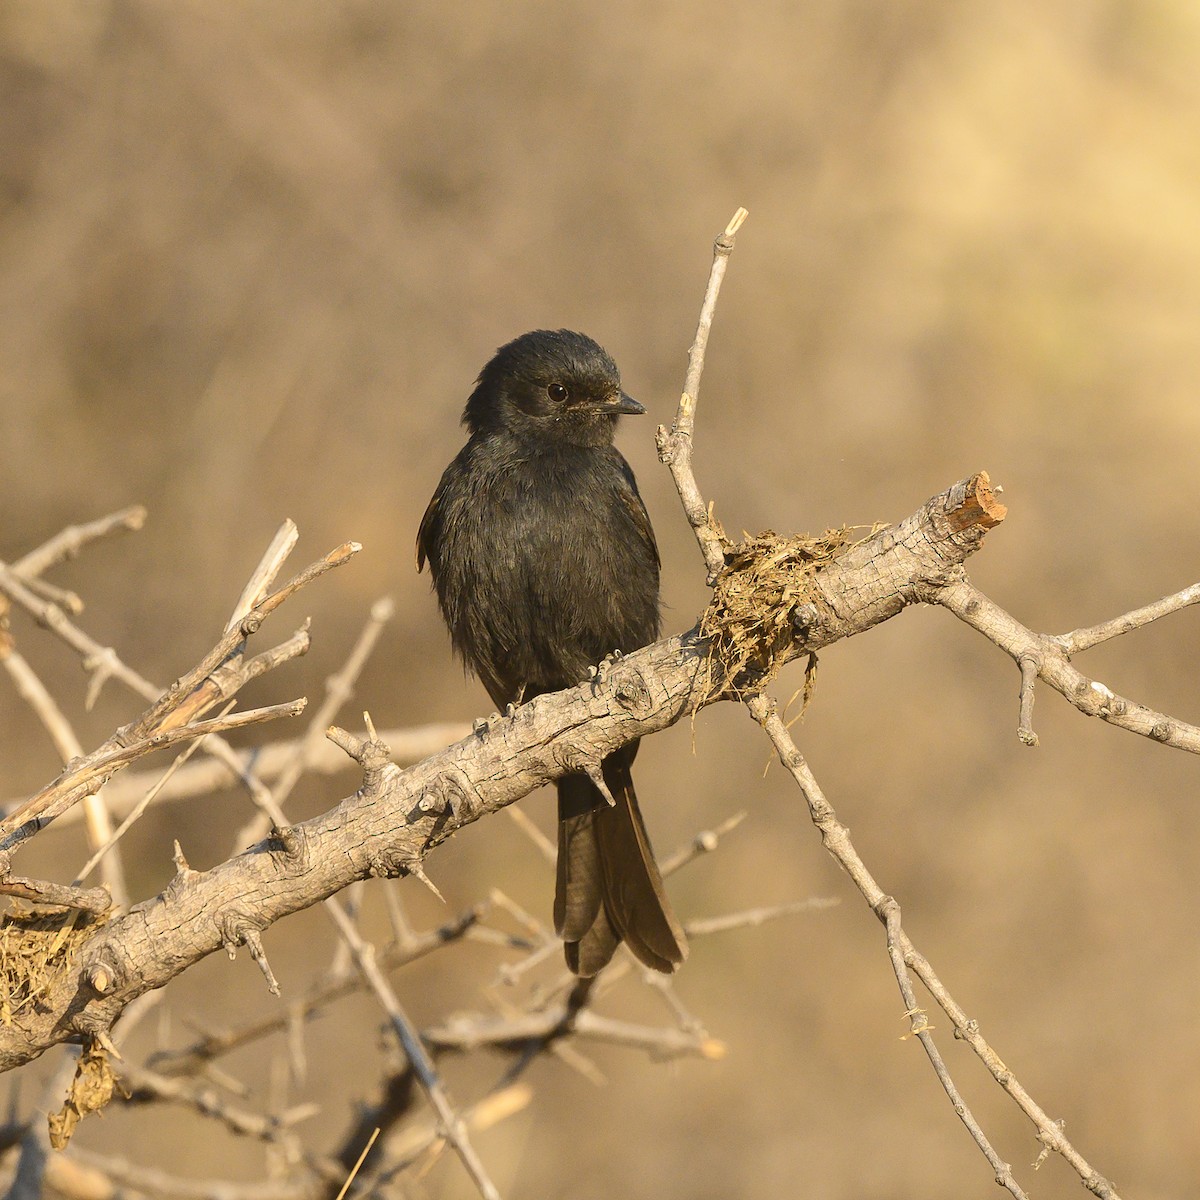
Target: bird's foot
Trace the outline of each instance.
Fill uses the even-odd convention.
[[[619,649],[615,649],[598,664],[589,669],[589,675],[595,685],[600,686],[606,682],[613,666],[623,658],[623,652]]]

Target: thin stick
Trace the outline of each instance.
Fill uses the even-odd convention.
[[[505,809],[506,814],[531,841],[545,860],[553,865],[557,860],[557,851],[555,847],[525,812],[518,805],[511,805]]]
[[[771,906],[761,907],[709,918],[693,918],[684,923],[685,933],[690,937],[697,937],[739,929],[756,927],[777,919],[805,912],[818,911],[837,906],[840,902],[836,897],[815,897]]]
[[[98,789],[107,775],[152,752],[214,733],[287,716],[294,716],[303,711],[306,701],[302,698],[295,701],[202,721],[156,733],[132,744],[97,756],[80,770],[68,770],[0,822],[0,848],[12,848],[6,843],[29,824],[43,825],[83,796]]]
[[[83,748],[70,724],[41,679],[15,648],[10,648],[7,653],[0,654],[18,692],[35,713],[49,734],[63,764],[84,756]],[[102,791],[84,798],[81,808],[86,827],[89,849],[99,852],[97,848],[111,844],[113,829],[110,813]],[[122,861],[118,853],[105,861],[101,878],[117,907],[128,907],[130,901]]]
[[[352,557],[361,551],[362,545],[356,542],[347,542],[336,548],[300,572],[282,587],[259,602],[251,612],[257,621],[263,619],[272,613],[294,593],[327,572],[345,563]]]
[[[364,1162],[380,1133],[380,1129],[376,1127],[370,1136],[358,1158],[339,1191],[336,1200],[342,1200],[361,1168]]]
[[[942,1086],[958,1115],[991,1164],[997,1184],[1005,1188],[1018,1200],[1027,1200],[1027,1195],[1012,1176],[1010,1165],[1004,1162],[993,1148],[959,1092],[933,1039],[925,1012],[918,1004],[903,953],[904,936],[900,926],[900,908],[890,897],[886,904],[883,916],[886,925],[888,951],[906,1008],[912,1035],[917,1037],[925,1051]]]
[[[454,1017],[441,1025],[423,1030],[424,1040],[439,1048],[467,1051],[486,1045],[517,1046],[531,1041],[546,1042],[569,1033],[575,1038],[608,1043],[646,1051],[656,1059],[696,1056],[712,1060],[720,1059],[727,1052],[724,1044],[706,1034],[673,1027],[653,1027],[601,1016],[589,1009],[573,1010],[569,1004],[556,1004],[536,1011],[509,1016],[479,1015]]]
[[[168,801],[212,794],[242,782],[252,763],[255,776],[266,785],[281,775],[298,751],[303,751],[306,773],[335,774],[354,768],[356,764],[336,746],[325,740],[309,748],[304,737],[274,742],[251,749],[228,749],[226,757],[215,754],[212,738],[204,744],[208,759],[186,763],[163,788],[160,799]],[[392,751],[392,759],[400,766],[412,765],[471,734],[469,723],[439,723],[381,731],[380,736]],[[110,813],[118,818],[128,813],[160,778],[160,771],[129,770],[107,784],[104,793]],[[73,811],[62,816],[55,826],[64,828],[82,818]],[[25,798],[14,798],[5,803],[2,811],[8,811]]]
[[[953,1022],[959,1035],[970,1044],[989,1071],[1037,1128],[1039,1140],[1059,1154],[1076,1170],[1086,1187],[1103,1200],[1120,1200],[1111,1183],[1098,1173],[1064,1136],[1061,1127],[1040,1108],[978,1031],[978,1024],[966,1015],[900,927],[898,915],[888,924],[895,901],[884,893],[851,843],[848,829],[840,823],[778,713],[776,702],[760,695],[748,700],[747,707],[769,736],[778,753],[780,761],[799,786],[824,845],[845,870],[873,911],[888,928],[889,946],[898,946],[906,966],[914,971]],[[956,1111],[993,1167],[1004,1165],[960,1099],[955,1099],[950,1095]],[[997,1176],[997,1181],[1015,1196],[1022,1194],[1010,1175]],[[904,996],[909,1013],[916,1010],[915,1002]],[[936,1071],[939,1064],[930,1055]],[[921,1043],[929,1051],[926,1038]]]
[[[924,602],[941,605],[1021,664],[1024,658],[1036,664],[1037,676],[1085,715],[1100,717],[1107,723],[1148,738],[1163,745],[1200,755],[1200,727],[1117,694],[1103,682],[1090,678],[1075,667],[1057,639],[1028,629],[963,577],[943,582],[918,584],[915,596]]]
[[[1145,606],[1091,627],[1082,628],[1053,638],[1068,655],[1081,652],[1110,639],[1142,627],[1165,616],[1200,602],[1200,582],[1172,595],[1163,598]]]
[[[41,624],[56,634],[83,658],[85,667],[95,673],[97,678],[117,677],[128,686],[144,695],[148,686],[142,678],[123,663],[111,648],[103,647],[71,622],[61,608],[37,596],[25,583],[12,567],[0,562],[0,590],[27,611]],[[158,697],[159,691],[152,688],[153,697]]]
[[[13,564],[13,571],[27,579],[35,577],[62,561],[75,557],[87,544],[116,532],[141,530],[147,517],[147,510],[138,504],[82,525],[68,527],[39,547],[23,556]]]
[[[1018,736],[1023,744],[1032,748],[1038,746],[1039,739],[1032,725],[1032,718],[1035,694],[1035,687],[1038,676],[1039,661],[1036,657],[1027,654],[1022,656],[1019,661],[1021,680],[1019,696],[1019,713]]]
[[[690,350],[688,367],[677,413],[670,432],[660,425],[657,436],[658,455],[661,461],[669,467],[680,495],[686,515],[698,541],[708,572],[710,586],[725,565],[723,538],[697,487],[691,468],[692,442],[695,414],[708,339],[722,282],[729,257],[734,249],[735,236],[749,213],[740,206],[722,234],[715,240],[712,265],[694,340]]]
[[[318,1114],[320,1109],[316,1103],[305,1103],[276,1114],[268,1115],[246,1110],[231,1104],[218,1095],[214,1087],[163,1075],[147,1068],[121,1062],[115,1070],[132,1094],[127,1102],[137,1104],[151,1100],[167,1102],[189,1107],[204,1116],[217,1121],[234,1134],[265,1142],[290,1141],[298,1151],[299,1143],[291,1132],[293,1126]]]
[[[744,810],[727,818],[713,829],[701,831],[686,845],[660,861],[660,871],[665,879],[696,859],[717,849],[722,838],[731,832],[743,822],[748,814]]]
[[[338,902],[331,897],[324,902],[327,912],[350,947],[360,971],[369,984],[386,1013],[418,1080],[439,1117],[445,1133],[482,1196],[487,1200],[500,1200],[500,1196],[469,1141],[465,1125],[451,1105],[432,1061],[426,1051],[419,1034],[404,1013],[394,992],[375,962],[374,948],[362,939]]]
[[[173,776],[204,743],[206,738],[202,737],[189,744],[150,788],[104,844],[100,846],[80,870],[74,882],[78,886],[116,845],[134,823],[140,818]],[[223,717],[229,713],[236,703],[234,698],[218,716]]]
[[[291,792],[307,768],[309,757],[319,747],[327,744],[325,732],[342,706],[353,694],[354,684],[374,649],[385,625],[394,614],[394,605],[390,598],[383,598],[373,605],[368,619],[341,670],[326,680],[326,696],[311,718],[305,735],[295,743],[290,758],[284,764],[271,794],[275,812],[270,819],[261,811],[240,829],[235,839],[234,850],[257,841],[269,832],[271,821],[278,827],[281,819],[276,814],[281,813]],[[261,781],[262,776],[256,765],[256,773]]]
[[[259,563],[243,588],[225,628],[227,632],[239,623],[261,600],[266,594],[295,545],[299,536],[298,528],[292,520],[288,519],[283,522]]]

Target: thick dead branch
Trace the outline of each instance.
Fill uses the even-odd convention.
[[[630,740],[659,731],[722,694],[721,668],[694,630],[619,659],[587,684],[531,701],[507,717],[494,716],[468,738],[405,771],[388,762],[370,761],[362,788],[325,815],[284,830],[207,872],[181,872],[163,893],[105,927],[81,952],[77,963],[49,988],[44,1007],[22,1027],[0,1028],[0,1070],[28,1061],[52,1044],[106,1029],[129,1000],[168,981],[200,958],[332,894],[360,877],[414,873],[429,850],[476,820],[507,805],[562,774],[596,762]],[[980,475],[946,490],[898,525],[882,530],[824,568],[817,577],[812,620],[804,626],[802,642],[776,650],[782,660],[862,631],[895,614],[925,586],[962,562],[999,518],[985,475]],[[344,745],[361,748],[372,745],[342,733]],[[103,980],[101,991],[87,981]]]

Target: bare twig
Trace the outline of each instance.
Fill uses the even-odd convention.
[[[75,883],[80,884],[96,866],[100,864],[157,797],[173,776],[204,743],[206,738],[201,737],[191,743],[183,751],[147,790],[142,798],[105,842],[99,847],[78,872]],[[232,699],[220,715],[226,716],[237,702]]]
[[[721,840],[741,824],[748,815],[744,810],[727,818],[713,829],[701,831],[688,844],[661,860],[660,865],[661,874],[665,877],[670,876],[697,858],[717,850]]]
[[[141,530],[147,517],[147,510],[139,505],[124,509],[94,521],[76,526],[70,526],[12,564],[13,570],[28,581],[61,562],[74,557],[91,542],[118,532]]]
[[[249,620],[254,628],[293,594],[330,570],[342,565],[363,549],[360,543],[346,542],[300,572],[281,588],[259,601],[243,620],[242,626]],[[245,634],[254,630],[242,628]]]
[[[25,610],[39,623],[56,634],[81,656],[86,669],[93,671],[97,679],[118,678],[128,686],[144,695],[145,681],[121,661],[112,649],[101,646],[72,623],[60,607],[37,596],[13,569],[0,562],[0,591]]]
[[[1032,748],[1038,746],[1039,740],[1032,724],[1032,718],[1035,695],[1035,686],[1038,675],[1039,660],[1031,655],[1023,655],[1019,661],[1021,676],[1019,699],[1020,705],[1019,713],[1018,736],[1023,744]]]
[[[1099,717],[1107,723],[1171,747],[1200,754],[1200,728],[1116,694],[1106,684],[1085,675],[1072,664],[1056,638],[1032,632],[961,576],[922,583],[917,590],[922,601],[941,605],[982,634],[1021,665],[1026,660],[1036,665],[1036,675],[1086,715]],[[1152,605],[1138,612],[1147,613],[1158,606]]]
[[[996,1182],[1018,1200],[1027,1200],[1026,1194],[1013,1177],[1010,1166],[996,1152],[959,1092],[934,1041],[925,1011],[918,1004],[905,959],[903,945],[906,939],[900,926],[900,908],[889,896],[879,914],[886,924],[888,952],[906,1008],[911,1034],[919,1040],[954,1110],[993,1168]]]
[[[375,961],[374,948],[363,940],[336,900],[326,900],[326,909],[342,936],[348,943],[360,970],[385,1011],[419,1082],[439,1118],[444,1132],[482,1196],[487,1200],[500,1200],[499,1194],[470,1142],[466,1126],[451,1105],[439,1076],[421,1041],[420,1036],[407,1018],[394,992]]]
[[[160,795],[162,802],[208,795],[242,782],[251,769],[264,786],[278,778],[299,752],[303,752],[305,771],[310,774],[336,774],[353,768],[354,764],[337,746],[323,739],[314,746],[308,745],[307,737],[280,741],[245,750],[226,747],[227,755],[214,757],[211,738],[202,748],[210,755],[205,761],[189,762],[178,770],[163,786]],[[471,734],[469,723],[440,723],[381,731],[380,738],[390,746],[393,761],[402,767],[414,764]],[[138,805],[147,791],[161,780],[161,771],[128,771],[116,777],[105,787],[104,796],[112,817],[121,818]],[[53,828],[67,828],[80,818],[74,809],[60,817]],[[9,811],[24,799],[7,801],[3,811]]]
[[[366,1197],[387,1193],[383,1190],[399,1173],[412,1167],[424,1157],[445,1145],[445,1137],[436,1123],[428,1122],[406,1131],[390,1146],[389,1160],[367,1174],[356,1191],[358,1195]],[[470,1131],[484,1131],[527,1107],[532,1098],[532,1089],[525,1083],[510,1083],[496,1089],[463,1111],[463,1119]]]
[[[1200,582],[1145,606],[1091,627],[1082,628],[1052,638],[1068,656],[1084,651],[1115,637],[1140,628],[1163,617],[1200,602]]]
[[[30,591],[42,599],[57,605],[72,616],[80,614],[84,609],[84,603],[78,594],[50,583],[39,577],[22,577]]]
[[[337,1194],[336,1200],[343,1200],[352,1183],[357,1176],[364,1162],[380,1133],[380,1129],[376,1127],[371,1134]]]
[[[124,1103],[134,1105],[155,1101],[164,1101],[188,1107],[205,1116],[217,1121],[234,1134],[262,1141],[291,1140],[298,1149],[292,1127],[319,1114],[319,1106],[312,1103],[298,1105],[274,1117],[250,1111],[229,1103],[215,1088],[187,1080],[165,1076],[147,1068],[124,1062],[117,1064],[117,1074],[130,1092]]]
[[[648,1052],[655,1059],[695,1056],[713,1060],[724,1056],[725,1044],[704,1034],[670,1027],[647,1026],[601,1016],[586,1008],[577,1010],[566,1004],[556,1004],[535,1012],[509,1016],[486,1014],[458,1015],[422,1032],[426,1042],[440,1049],[466,1051],[486,1045],[519,1049],[527,1042],[543,1043],[569,1033],[573,1038],[619,1045]]]
[[[9,647],[6,653],[0,647],[0,656],[18,691],[37,715],[49,734],[63,763],[82,758],[84,751],[72,727],[38,676],[14,647]],[[113,830],[106,799],[102,790],[85,797],[81,807],[86,826],[89,848],[101,854],[100,847],[112,846]],[[101,877],[114,903],[122,907],[128,906],[129,900],[122,860],[118,854],[105,860]]]
[[[684,923],[685,933],[690,937],[697,937],[739,929],[755,927],[777,919],[805,912],[818,911],[837,906],[840,902],[837,898],[825,897],[815,897],[771,906],[760,907],[708,918],[692,918]]]
[[[92,1172],[108,1183],[107,1196],[146,1195],[164,1197],[168,1200],[212,1200],[216,1195],[225,1200],[311,1200],[312,1190],[311,1180],[306,1177],[249,1183],[220,1179],[183,1179],[165,1171],[133,1164],[122,1158],[103,1154],[73,1146],[69,1151],[67,1160]],[[47,1175],[58,1187],[57,1176],[51,1176]]]
[[[296,524],[289,519],[284,521],[245,585],[241,594],[225,627],[227,632],[240,623],[263,598],[298,541],[299,533]]]
[[[714,244],[713,261],[695,337],[690,351],[688,368],[677,414],[670,432],[660,426],[656,435],[659,459],[669,467],[677,485],[686,515],[699,543],[706,564],[710,585],[725,565],[724,539],[700,493],[691,470],[692,440],[695,413],[708,338],[727,262],[734,248],[736,234],[748,215],[744,208],[739,208]]]
[[[325,732],[342,706],[353,694],[354,684],[374,649],[385,625],[394,614],[394,605],[389,597],[374,603],[369,618],[341,670],[326,680],[326,696],[310,720],[308,730],[295,746],[290,760],[285,763],[271,792],[275,808],[270,820],[261,812],[245,824],[238,833],[234,843],[235,849],[254,842],[266,835],[272,824],[278,825],[282,822],[279,815],[296,784],[306,769],[308,759],[318,746],[326,744]],[[256,773],[261,781],[262,776],[256,765]]]
[[[15,647],[6,648],[0,645],[0,657],[18,694],[32,710],[48,733],[61,760],[65,763],[84,754],[83,749],[66,717],[37,674]]]
[[[779,716],[775,702],[760,695],[747,702],[751,713],[766,731],[778,753],[780,761],[799,786],[824,845],[846,871],[872,910],[888,927],[889,947],[897,946],[906,966],[915,972],[952,1021],[959,1035],[969,1043],[1001,1087],[1007,1092],[1036,1127],[1039,1140],[1063,1157],[1078,1173],[1085,1186],[1103,1200],[1120,1200],[1113,1186],[1093,1168],[1065,1137],[1060,1124],[1052,1120],[1032,1099],[1005,1064],[979,1033],[977,1022],[968,1018],[900,926],[895,901],[883,892],[850,841],[849,831],[840,823]],[[1000,1161],[964,1105],[951,1094],[955,1109],[993,1168]],[[1015,1196],[1021,1194],[1010,1174],[996,1179]],[[904,1000],[910,1013],[916,1011],[916,1004],[907,995]],[[896,914],[888,925],[894,907]]]
[[[505,810],[508,816],[529,839],[544,859],[552,865],[557,861],[557,852],[556,848],[531,819],[519,806],[513,805]]]
[[[97,790],[108,776],[129,763],[155,751],[208,735],[286,716],[296,716],[305,709],[306,701],[302,698],[295,701],[192,723],[186,726],[166,729],[115,750],[104,750],[73,765],[53,782],[0,822],[0,849],[7,849],[49,821],[85,795]]]
[[[298,1000],[291,1003],[285,1013],[274,1013],[223,1033],[209,1033],[187,1046],[175,1051],[159,1051],[150,1060],[159,1070],[171,1075],[192,1073],[216,1058],[273,1034],[286,1032],[291,1023],[308,1019],[338,1000],[360,992],[368,985],[359,975],[340,979],[319,980]],[[479,905],[464,912],[435,930],[414,934],[404,945],[387,947],[378,954],[379,965],[386,970],[401,967],[460,939],[481,920],[487,910],[487,905]]]

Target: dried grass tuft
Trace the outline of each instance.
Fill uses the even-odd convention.
[[[71,968],[78,951],[108,919],[108,914],[93,915],[76,909],[57,911],[34,911],[14,904],[8,912],[0,915],[0,1022],[9,1026],[47,997],[55,985]]]
[[[726,551],[727,565],[714,584],[713,597],[701,620],[700,633],[710,644],[710,676],[724,678],[723,688],[739,698],[758,692],[775,678],[787,652],[793,649],[798,639],[797,610],[814,599],[816,575],[853,544],[850,537],[856,527],[843,526],[818,536],[800,535],[784,539],[770,530],[747,538]],[[721,671],[711,670],[714,663],[721,664]]]

